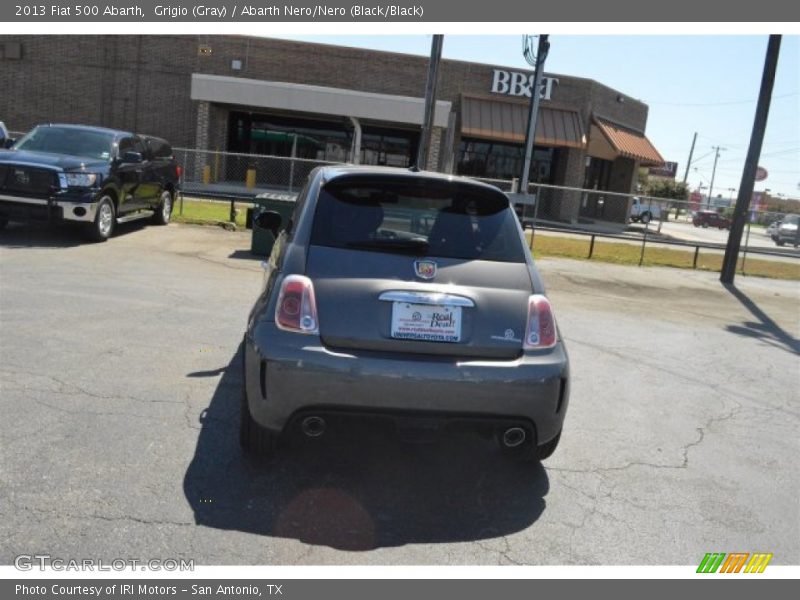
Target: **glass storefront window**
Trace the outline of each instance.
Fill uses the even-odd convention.
[[[348,120],[326,121],[273,115],[230,112],[228,149],[233,152],[308,159],[343,163],[349,161],[353,140],[353,129]],[[360,162],[367,165],[382,165],[398,167],[407,167],[414,163],[420,133],[415,131],[375,127],[363,123]]]
[[[460,144],[458,157],[457,174],[484,178],[509,180],[520,176],[524,159],[524,146],[520,144],[512,144],[463,138]],[[550,147],[535,146],[530,174],[531,182],[542,183],[553,183],[557,153],[557,149]]]

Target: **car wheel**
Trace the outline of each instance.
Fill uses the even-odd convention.
[[[785,242],[783,240],[777,239],[775,242],[777,246],[784,246]]]
[[[707,222],[703,222],[701,226],[703,227],[701,228],[706,228],[708,227],[708,223]]]
[[[100,199],[97,206],[97,210],[94,222],[89,225],[88,234],[89,238],[96,242],[105,242],[113,234],[115,225],[115,208],[112,199],[106,195]]]
[[[537,447],[537,455],[539,460],[544,460],[550,457],[555,451],[558,445],[560,440],[561,432],[559,432],[553,440]]]
[[[646,212],[641,215],[640,221],[644,224],[647,225],[651,220],[651,214],[648,212]]]
[[[277,436],[271,432],[262,427],[254,420],[250,411],[247,397],[245,380],[243,377],[241,400],[240,425],[240,444],[247,453],[260,456],[267,456],[273,453],[277,445]]]
[[[170,221],[173,203],[173,198],[172,193],[168,190],[164,190],[161,194],[159,203],[153,216],[153,223],[160,225],[167,225]]]

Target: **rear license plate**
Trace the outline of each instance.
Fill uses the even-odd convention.
[[[394,302],[392,311],[391,334],[393,338],[400,339],[454,343],[460,341],[462,320],[461,307],[453,306],[418,304],[399,302]]]

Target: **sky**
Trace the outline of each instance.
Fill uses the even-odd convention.
[[[753,123],[767,43],[767,35],[701,35],[637,36],[551,35],[546,72],[591,78],[649,104],[646,134],[666,160],[678,162],[678,180],[683,178],[694,132],[698,133],[694,156],[687,180],[693,190],[703,185],[706,194],[711,180],[715,146],[722,146],[715,176],[713,195],[733,196],[739,187]],[[769,189],[771,194],[800,198],[800,35],[783,35],[767,128],[759,165],[767,169],[769,178],[756,184],[755,190]],[[529,68],[522,55],[521,35],[445,35],[442,57],[518,68]],[[427,56],[430,52],[431,35],[285,35],[272,37],[400,52]]]

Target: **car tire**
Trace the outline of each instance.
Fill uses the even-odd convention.
[[[153,223],[160,225],[167,225],[170,221],[174,198],[171,191],[166,189],[162,191],[160,198],[159,203],[153,216]]]
[[[706,228],[708,228],[708,224],[707,222],[703,222],[701,226],[705,229]]]
[[[561,432],[559,432],[554,439],[544,444],[537,447],[537,455],[539,461],[544,460],[550,457],[554,453],[558,446],[560,440]]]
[[[776,245],[781,247],[784,246],[785,242],[782,240],[778,239],[776,240],[775,241]]]
[[[647,225],[651,220],[651,214],[648,212],[646,212],[641,215],[640,221],[644,224]]]
[[[240,420],[240,444],[246,453],[256,456],[268,456],[275,452],[277,445],[277,436],[259,425],[253,418],[249,408],[249,404],[246,389],[246,380],[243,376],[242,386]]]
[[[114,234],[116,216],[114,204],[110,196],[105,195],[98,201],[96,215],[94,221],[89,225],[87,233],[90,240],[97,242],[104,242]]]

